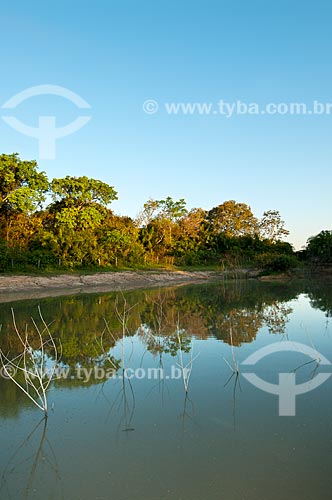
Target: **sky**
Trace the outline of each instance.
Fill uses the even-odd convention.
[[[22,159],[36,159],[49,178],[86,175],[115,186],[119,199],[111,205],[116,213],[134,217],[149,198],[160,199],[170,196],[174,199],[185,198],[188,208],[199,207],[209,209],[231,199],[249,204],[257,218],[270,209],[278,209],[290,232],[289,241],[298,249],[312,236],[324,229],[332,229],[332,205],[331,201],[332,113],[299,115],[295,114],[234,114],[229,118],[218,112],[217,103],[257,103],[263,110],[266,103],[304,103],[311,109],[312,102],[332,103],[332,39],[331,35],[332,5],[331,1],[281,0],[157,0],[75,0],[39,1],[13,0],[1,6],[0,54],[1,59],[0,112],[0,153],[18,152]],[[58,127],[65,126],[81,115],[90,117],[88,123],[75,133],[56,139],[53,158],[49,159],[39,149],[40,140],[26,135],[8,124],[2,117],[11,116],[29,126],[41,128],[40,116],[54,116]],[[31,96],[10,109],[5,109],[9,99],[22,91],[42,85],[63,87],[80,96],[91,108],[82,109],[62,95],[43,94]],[[212,103],[214,111],[209,114],[168,114],[166,103]],[[143,104],[152,99],[154,104]]]

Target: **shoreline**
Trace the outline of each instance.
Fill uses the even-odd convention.
[[[143,288],[150,288],[210,282],[228,279],[234,279],[235,274],[238,278],[257,277],[257,272],[243,269],[239,270],[215,271],[132,271],[104,272],[92,274],[62,274],[50,276],[32,275],[8,275],[0,276],[0,303],[8,302],[19,300],[51,297],[65,295],[73,295],[83,293],[91,293],[133,290]]]

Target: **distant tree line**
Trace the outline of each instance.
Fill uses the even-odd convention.
[[[302,259],[315,265],[332,265],[332,230],[322,230],[319,234],[308,239],[306,248],[300,253]]]
[[[169,197],[162,200],[147,200],[135,221],[129,217],[116,215],[109,207],[112,201],[117,199],[117,193],[113,187],[101,181],[84,176],[76,177],[68,176],[50,181],[44,172],[39,172],[36,161],[24,161],[16,154],[0,154],[0,271],[35,270],[130,267],[163,265],[196,266],[218,265],[227,267],[258,266],[272,271],[285,270],[296,265],[297,261],[292,245],[282,240],[288,233],[278,211],[274,210],[266,211],[261,219],[256,218],[248,205],[231,200],[224,202],[208,211],[198,207],[188,211],[184,198],[176,201]],[[314,248],[312,240],[307,248]]]

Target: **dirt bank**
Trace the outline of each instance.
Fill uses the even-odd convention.
[[[125,290],[131,290],[139,288],[146,288],[215,281],[234,277],[234,271],[214,272],[216,271],[194,271],[190,272],[180,271],[124,271],[122,272],[110,272],[91,274],[63,274],[51,276],[21,275],[8,275],[0,276],[0,302],[5,302],[22,299],[93,292]],[[235,273],[239,276],[245,277],[248,273],[244,269]]]

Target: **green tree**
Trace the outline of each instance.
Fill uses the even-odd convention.
[[[175,201],[170,197],[168,197],[164,200],[160,200],[157,202],[159,207],[159,217],[166,219],[174,223],[177,222],[188,213],[185,200],[182,197],[179,201]]]
[[[174,201],[170,196],[163,200],[149,200],[144,205],[143,209],[140,213],[137,222],[141,227],[141,241],[150,254],[150,258],[154,253],[158,259],[167,256],[173,256],[174,245],[178,234],[180,221],[188,214],[186,207],[186,203],[184,199]]]
[[[328,263],[332,262],[332,230],[322,230],[319,234],[308,239],[307,243],[306,252],[309,258],[309,259],[323,263]]]
[[[107,205],[117,198],[117,194],[113,187],[101,181],[85,177],[67,177],[60,179],[54,179],[51,183],[51,193],[53,200],[45,219],[44,231],[41,235],[44,245],[52,249],[59,259],[63,260],[64,264],[72,266],[97,263],[100,258],[96,231],[102,224],[108,213]]]
[[[49,186],[47,177],[44,172],[38,172],[36,161],[27,161],[21,160],[18,153],[8,155],[4,154],[0,155],[0,207],[1,235],[8,243],[12,244],[10,236],[11,227],[20,219],[20,224],[22,221],[22,217],[28,218],[42,203],[45,199],[45,195]]]
[[[80,207],[85,206],[90,203],[98,203],[104,206],[108,205],[113,200],[117,199],[117,193],[113,187],[99,180],[92,179],[85,176],[79,177],[66,176],[65,178],[53,179],[51,183],[51,189],[53,200],[62,202],[67,206],[73,206]]]
[[[168,197],[164,200],[159,200],[149,199],[144,205],[137,218],[137,224],[141,227],[145,227],[154,220],[159,219],[165,219],[173,223],[179,221],[182,217],[186,216],[188,212],[186,208],[186,203],[184,199],[182,199],[175,201],[170,197]]]
[[[137,264],[144,261],[144,249],[138,238],[139,234],[139,230],[132,219],[128,217],[123,217],[115,215],[109,210],[107,216],[103,221],[101,227],[97,230],[98,246],[100,253],[98,257],[98,262],[101,265],[108,265],[110,264],[118,266],[120,264]]]

